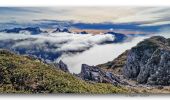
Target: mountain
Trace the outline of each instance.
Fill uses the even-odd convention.
[[[132,48],[129,52],[127,56],[127,60],[125,65],[123,69],[123,72],[124,76],[131,79],[131,78],[135,78],[138,83],[148,84],[153,85],[170,85],[170,67],[169,69],[170,63],[170,40],[160,36],[155,36],[138,43],[138,45]]]
[[[137,84],[141,84],[154,86],[158,85],[157,86],[161,85],[162,86],[169,86],[170,84],[170,67],[169,69],[170,63],[170,39],[167,39],[161,36],[153,36],[153,37],[146,39],[139,43],[134,47],[120,55],[119,57],[114,60],[104,64],[98,65],[101,68],[105,70],[110,71],[115,74],[118,75],[122,76],[124,79],[129,80],[133,80],[137,82]]]
[[[67,28],[62,28],[64,29],[58,28],[56,28],[52,33],[60,32],[64,32],[71,33]]]
[[[118,33],[110,31],[103,34],[110,34],[114,36],[115,38],[115,40],[113,42],[115,43],[122,42],[128,38],[125,34]]]
[[[23,33],[23,34],[27,32],[31,32],[29,33],[33,35],[39,34],[43,32],[45,31],[43,31],[38,27],[27,27],[25,28],[19,28],[5,29],[0,31],[0,32],[11,33]]]
[[[128,91],[127,90],[119,86],[119,87],[114,86],[111,84],[98,83],[94,83],[86,82],[67,72],[65,72],[59,69],[58,70],[59,66],[50,65],[45,63],[38,59],[27,56],[23,56],[17,55],[6,50],[0,50],[0,85],[1,85],[0,89],[0,93],[51,93],[85,93],[100,94],[121,93],[125,93]]]

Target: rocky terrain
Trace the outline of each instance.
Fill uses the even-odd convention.
[[[170,43],[169,39],[165,39],[165,38],[160,36],[156,36],[145,40],[144,41],[139,43],[137,46],[132,48],[129,52],[127,56],[127,60],[125,65],[123,68],[123,73],[126,78],[134,78],[139,83],[153,85],[170,85]]]
[[[82,68],[80,74],[78,74],[78,78],[79,77],[86,81],[91,81],[99,83],[110,83],[114,85],[114,86],[123,85],[127,84],[127,83],[119,79],[120,78],[116,76],[110,72],[106,71],[103,70],[98,67],[94,66],[90,66],[85,64],[82,64]]]
[[[115,74],[117,75],[121,75],[127,79],[131,79],[135,81],[140,84],[155,85],[170,85],[169,80],[170,80],[169,76],[170,76],[170,54],[170,40],[160,36],[156,36],[149,38],[137,44],[138,45],[132,48],[133,49],[128,50],[122,54],[114,60],[104,64],[98,65],[101,68],[107,71],[111,71]]]
[[[144,40],[131,49],[126,51],[115,59],[114,60],[107,63],[98,65],[103,70],[112,72],[113,74],[128,83],[129,84],[124,87],[128,86],[128,89],[132,89],[132,91],[135,91],[145,93],[169,93],[170,87],[169,88],[170,82],[170,39],[167,39],[161,36],[155,36]]]

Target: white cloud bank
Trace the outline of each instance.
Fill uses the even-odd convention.
[[[63,55],[59,58],[62,59],[69,67],[70,72],[79,73],[81,69],[81,65],[84,64],[92,65],[96,65],[108,62],[109,61],[111,61],[117,57],[125,51],[129,49],[130,49],[135,46],[141,41],[152,36],[164,36],[166,38],[170,38],[170,28],[168,27],[161,29],[159,33],[156,34],[152,34],[147,36],[139,36],[135,38],[134,38],[130,41],[122,43],[114,44],[98,45],[97,45],[86,51],[82,53],[74,55]]]
[[[148,36],[141,36],[134,38],[130,41],[127,41],[123,43],[99,45],[99,44],[109,40],[114,40],[114,38],[112,35],[108,34],[107,35],[101,34],[97,35],[85,34],[80,34],[60,33],[44,34],[38,35],[14,34],[10,34],[0,33],[0,40],[14,39],[14,40],[30,38],[34,38],[37,40],[31,41],[27,41],[29,40],[23,41],[21,41],[12,46],[11,48],[20,47],[24,47],[28,48],[35,45],[40,49],[56,53],[62,51],[68,51],[85,50],[82,53],[78,52],[76,54],[68,53],[63,53],[61,57],[57,59],[56,57],[56,61],[63,60],[68,66],[70,71],[75,73],[79,73],[81,69],[81,65],[85,63],[86,64],[92,65],[96,65],[108,62],[109,61],[111,61],[126,50],[131,48],[141,41],[154,35],[152,35]],[[170,36],[169,32],[169,28],[164,28],[166,29],[162,29],[159,35],[165,36],[167,38],[169,38]],[[48,46],[44,44],[48,41],[53,48],[48,48]],[[157,35],[159,34],[154,34]]]
[[[137,37],[132,40],[133,41],[122,43],[114,44],[98,45],[97,45],[86,51],[85,52],[74,55],[63,55],[59,58],[61,59],[69,66],[69,70],[72,72],[77,73],[79,73],[81,69],[81,65],[84,64],[92,65],[96,65],[108,62],[108,61],[112,61],[114,59],[119,55],[125,51],[136,45],[138,43],[144,39],[148,37]]]
[[[12,34],[0,33],[0,40],[4,40],[11,39],[15,40],[22,39],[33,38],[37,40],[33,41],[23,41],[14,45],[13,47],[23,46],[27,46],[35,44],[42,44],[45,42],[53,43],[51,44],[58,46],[56,47],[60,47],[55,50],[56,51],[74,51],[85,50],[89,48],[94,46],[95,45],[103,43],[107,41],[113,41],[115,37],[110,34],[100,34],[96,35],[88,34],[82,34],[64,33],[60,33],[42,34],[38,35],[20,34]]]

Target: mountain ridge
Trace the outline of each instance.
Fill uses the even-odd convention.
[[[61,70],[56,66],[50,65],[43,62],[39,60],[34,58],[30,58],[29,56],[25,56],[17,55],[6,50],[0,50],[0,93],[22,93],[26,94],[35,93],[81,93],[103,94],[118,93],[125,93],[128,91],[127,90],[121,87],[116,87],[110,84],[96,83],[89,83],[79,79],[75,76],[67,72],[65,72]]]

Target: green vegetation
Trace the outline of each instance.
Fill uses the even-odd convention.
[[[99,94],[120,93],[126,93],[127,91],[128,90],[121,88],[123,87],[116,87],[110,84],[98,83],[89,83],[82,80],[76,77],[69,73],[66,73],[58,69],[54,66],[50,65],[48,65],[36,59],[31,58],[27,56],[22,56],[11,53],[5,50],[0,50],[0,93],[90,93]]]

